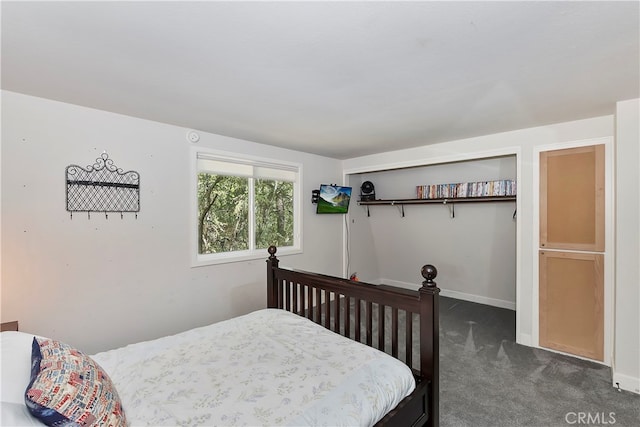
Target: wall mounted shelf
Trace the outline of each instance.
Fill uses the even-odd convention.
[[[488,196],[485,197],[448,198],[424,199],[382,199],[370,201],[358,201],[358,204],[365,206],[366,205],[387,205],[432,204],[463,203],[474,202],[488,202],[511,201],[515,201],[517,196]]]
[[[402,217],[404,217],[404,205],[414,205],[435,204],[448,205],[451,210],[451,218],[455,217],[455,211],[453,206],[458,203],[498,202],[515,201],[518,196],[487,196],[485,197],[472,197],[450,198],[418,199],[383,199],[368,201],[358,201],[359,205],[367,207],[367,216],[369,216],[368,206],[396,206],[401,208]],[[513,217],[515,218],[515,211]]]

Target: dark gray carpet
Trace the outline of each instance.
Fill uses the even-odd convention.
[[[442,427],[472,426],[476,427],[521,426],[541,427],[546,426],[593,425],[640,426],[640,395],[617,390],[611,386],[611,371],[608,367],[547,351],[515,344],[515,311],[448,298],[440,297],[440,399],[441,423]]]

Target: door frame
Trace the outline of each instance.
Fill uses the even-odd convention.
[[[614,153],[614,142],[613,137],[603,137],[597,138],[571,141],[537,146],[533,148],[533,204],[534,208],[533,217],[533,252],[532,321],[532,346],[546,350],[596,362],[611,366],[613,359],[614,320],[615,256],[615,213],[614,196],[615,186]],[[604,240],[605,244],[604,259],[604,356],[603,362],[540,346],[539,339],[539,278],[540,224],[540,152],[582,147],[592,145],[604,145],[605,153],[604,165],[605,169],[605,211]],[[566,251],[545,248],[544,251]],[[589,253],[601,253],[599,252],[581,251]]]

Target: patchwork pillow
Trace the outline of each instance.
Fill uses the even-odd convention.
[[[25,402],[30,412],[48,426],[109,426],[118,427],[128,425],[117,391],[106,373],[93,359],[70,346],[50,339],[38,339],[34,336],[32,344],[31,380],[25,392]]]

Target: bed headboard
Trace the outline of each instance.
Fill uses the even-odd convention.
[[[272,246],[268,249],[267,272],[267,307],[278,308],[299,314],[339,334],[384,351],[407,364],[418,378],[429,380],[430,392],[437,397],[439,390],[439,289],[434,281],[438,271],[431,265],[422,266],[421,273],[424,279],[419,290],[412,290],[383,285],[375,285],[326,275],[279,267],[279,261],[276,256],[277,248]],[[437,420],[437,401],[429,411]]]
[[[11,322],[7,322],[1,323],[0,327],[0,331],[2,332],[9,331],[18,331],[18,321],[9,321]]]

